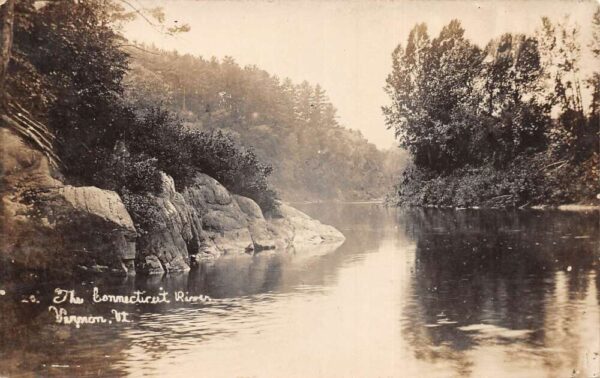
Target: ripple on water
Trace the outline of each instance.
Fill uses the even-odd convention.
[[[199,376],[395,376],[434,376],[486,377],[493,374],[522,377],[571,376],[590,377],[597,372],[600,341],[598,213],[581,214],[546,212],[406,210],[392,210],[370,205],[321,205],[303,209],[326,223],[334,224],[346,233],[347,240],[338,250],[306,256],[269,254],[219,261],[184,275],[159,278],[96,282],[105,291],[151,290],[160,287],[213,297],[212,303],[136,307],[132,324],[109,327],[86,327],[76,330],[51,324],[49,319],[18,303],[1,313],[20,315],[0,320],[2,335],[12,335],[8,328],[19,329],[18,336],[0,345],[0,375],[67,376]],[[40,288],[40,297],[52,298],[51,288]]]

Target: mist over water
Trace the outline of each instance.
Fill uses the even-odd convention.
[[[337,227],[348,238],[342,246],[308,252],[281,254],[266,252],[255,255],[220,259],[183,275],[160,277],[104,278],[94,281],[22,286],[0,282],[9,294],[0,300],[0,336],[0,375],[85,376],[147,375],[152,376],[335,376],[520,377],[591,377],[600,375],[600,341],[599,212],[465,210],[461,211],[387,209],[378,204],[313,204],[297,206],[313,217]],[[94,285],[104,292],[127,294],[139,289],[150,292],[183,290],[191,295],[205,294],[213,298],[212,303],[123,306],[119,308],[133,313],[132,324],[72,326],[57,325],[47,308],[55,287],[74,289],[87,299]],[[91,311],[102,314],[115,305],[66,306],[71,312]],[[35,291],[42,304],[34,305],[20,303],[21,295]]]

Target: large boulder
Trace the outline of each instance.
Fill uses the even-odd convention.
[[[161,274],[167,272],[180,272],[189,270],[189,254],[190,250],[198,249],[200,236],[202,231],[201,220],[195,210],[187,204],[182,194],[177,192],[172,178],[162,172],[161,177],[161,188],[158,194],[144,194],[145,206],[152,208],[153,228],[139,235],[137,249],[137,262],[138,270],[148,274]]]
[[[73,211],[89,214],[99,218],[99,220],[112,225],[116,229],[122,230],[133,236],[136,231],[131,218],[120,198],[118,194],[112,191],[104,190],[94,187],[81,187],[65,186],[56,189],[56,193],[65,203],[66,207],[74,209]],[[123,256],[130,259],[135,258],[135,253],[129,252]]]
[[[274,239],[277,241],[278,245],[297,250],[297,251],[324,244],[339,244],[345,240],[344,235],[332,226],[326,225],[310,217],[304,213],[286,204],[280,203],[276,215],[268,217],[268,228]]]
[[[266,250],[275,249],[277,246],[277,238],[269,230],[268,224],[263,215],[262,211],[256,202],[249,198],[237,195],[233,195],[234,198],[241,210],[245,215],[255,252]]]
[[[1,186],[2,197],[0,258],[7,274],[10,270],[22,268],[50,271],[63,275],[68,275],[78,268],[95,271],[133,272],[132,260],[135,255],[135,243],[136,229],[120,198],[116,193],[93,187],[78,187],[66,186],[57,178],[58,174],[51,169],[45,156],[37,150],[31,147],[12,131],[2,128],[0,132],[0,157],[2,175]]]
[[[210,257],[215,258],[223,255],[227,255],[248,253],[254,251],[254,245],[246,215],[241,209],[234,197],[216,180],[204,174],[199,173],[193,179],[191,185],[184,189],[182,193],[188,205],[196,210],[202,221],[202,236],[200,242],[199,257]]]
[[[105,271],[111,271],[117,273],[135,273],[133,262],[136,256],[135,241],[137,233],[132,220],[123,203],[117,193],[95,187],[81,187],[66,186],[44,191],[37,191],[34,196],[34,208],[37,214],[41,215],[42,222],[48,225],[51,233],[57,235],[60,242],[55,242],[53,247],[67,253],[67,258],[72,258],[74,263],[84,270]]]

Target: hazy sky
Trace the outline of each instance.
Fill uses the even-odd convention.
[[[483,46],[489,39],[506,32],[531,32],[539,26],[541,15],[557,19],[567,14],[582,27],[582,35],[586,42],[591,34],[589,29],[596,2],[518,1],[501,2],[423,1],[201,1],[186,0],[154,1],[134,0],[133,4],[149,7],[162,6],[167,16],[166,24],[187,23],[192,27],[190,32],[174,37],[165,36],[140,19],[126,26],[125,33],[130,39],[209,58],[231,56],[242,65],[254,64],[281,78],[289,77],[295,82],[307,81],[321,84],[338,110],[340,121],[344,126],[362,131],[364,136],[381,148],[393,145],[393,133],[385,128],[381,108],[389,100],[383,90],[386,77],[391,69],[391,52],[399,42],[404,43],[411,28],[418,22],[426,22],[432,36],[453,18],[461,19],[468,38]],[[589,67],[592,60],[586,60]]]

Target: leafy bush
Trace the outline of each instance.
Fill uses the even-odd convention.
[[[125,155],[113,155],[105,164],[107,167],[95,173],[94,178],[96,185],[115,191],[119,193],[130,192],[142,193],[143,192],[157,192],[160,188],[161,183],[160,178],[160,172],[158,168],[158,159],[149,157],[145,154],[141,154],[132,156],[127,154]]]
[[[272,170],[270,166],[260,162],[253,151],[237,144],[234,140],[222,131],[202,131],[185,127],[171,112],[155,107],[147,110],[134,122],[129,125],[123,135],[124,141],[131,153],[140,156],[148,156],[154,159],[151,167],[149,162],[144,163],[148,170],[154,169],[163,171],[173,177],[178,188],[181,189],[190,184],[196,172],[202,172],[216,179],[232,192],[249,197],[256,201],[265,212],[276,206],[276,192],[269,187],[268,178]]]
[[[141,233],[148,233],[167,226],[159,222],[160,217],[157,209],[151,197],[141,194],[137,194],[126,191],[121,195],[124,204],[135,223],[136,230]]]
[[[99,0],[81,1],[68,0],[46,3],[38,9],[38,3],[31,0],[19,1],[15,12],[14,43],[8,85],[12,96],[51,128],[57,138],[55,147],[65,166],[68,178],[80,184],[88,184],[101,165],[102,160],[108,156],[118,137],[122,124],[129,122],[130,115],[121,104],[122,80],[127,70],[127,54],[118,47],[122,44],[121,36],[112,28],[108,2]]]
[[[596,195],[599,181],[598,154],[594,155],[582,164],[574,164],[568,160],[555,164],[547,154],[542,153],[528,157],[519,157],[503,169],[499,169],[492,164],[479,167],[464,167],[446,175],[440,175],[436,172],[413,168],[404,172],[401,182],[396,186],[396,195],[387,200],[395,204],[409,206],[468,207],[474,206],[500,208],[550,204],[573,203],[588,200]]]

